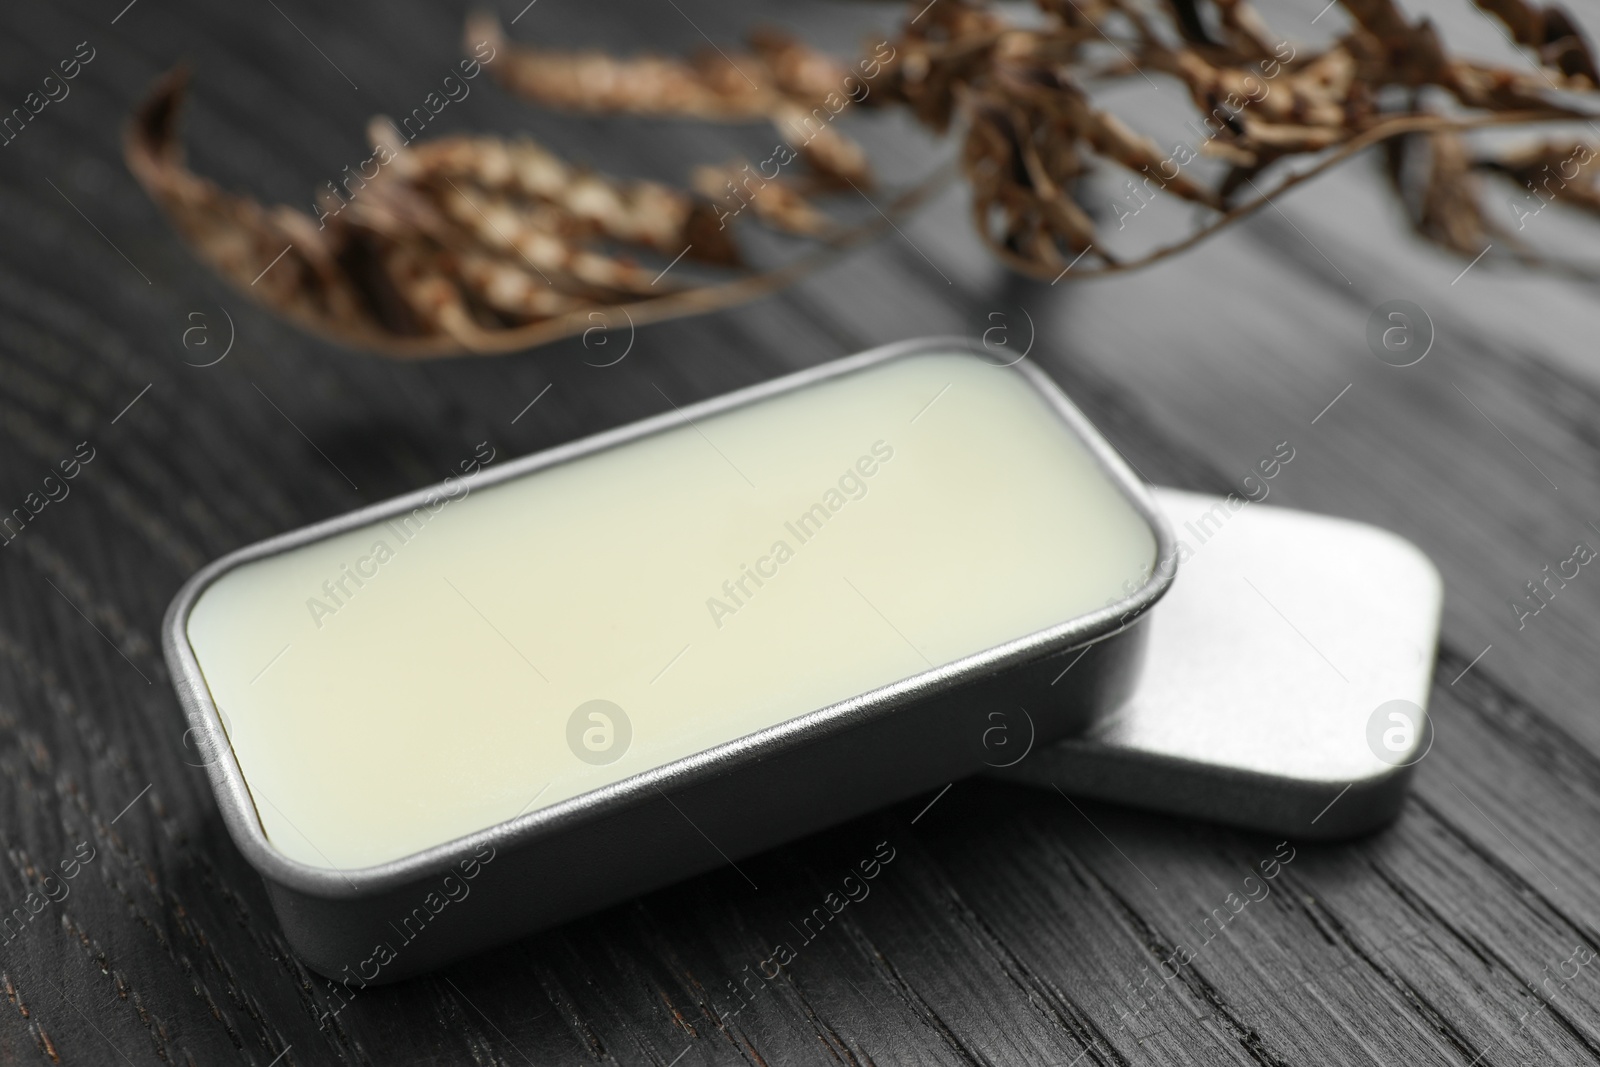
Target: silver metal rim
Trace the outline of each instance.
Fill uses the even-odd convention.
[[[197,598],[213,581],[237,566],[408,512],[444,490],[443,482],[253,544],[225,555],[194,574],[175,595],[163,621],[163,650],[190,727],[213,757],[207,768],[225,825],[238,848],[263,877],[301,893],[327,899],[358,899],[377,895],[447,869],[485,845],[508,850],[667,791],[690,786],[728,765],[761,758],[890,712],[908,701],[942,692],[984,674],[1104,640],[1124,630],[1167,591],[1172,570],[1156,564],[1172,556],[1172,534],[1149,494],[1121,457],[1047,375],[1025,361],[996,371],[1021,374],[1050,405],[1152,529],[1157,545],[1149,579],[1132,594],[1104,608],[706,750],[417,853],[370,867],[343,870],[319,867],[288,858],[269,842],[187,636],[187,621]],[[716,414],[899,358],[936,353],[984,355],[980,343],[965,337],[934,337],[889,344],[517,459],[463,480],[474,489],[484,488]]]

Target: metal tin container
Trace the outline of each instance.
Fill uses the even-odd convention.
[[[349,985],[390,982],[589,912],[998,764],[995,725],[1025,710],[1032,746],[1078,733],[1126,698],[1136,679],[1142,645],[1141,616],[1165,591],[1171,575],[1152,565],[1118,599],[986,650],[943,663],[772,726],[389,862],[344,871],[295,860],[270,841],[190,640],[190,616],[205,590],[234,569],[405,514],[438,497],[438,488],[405,495],[236,551],[195,574],[176,595],[164,623],[164,648],[192,733],[209,753],[208,770],[225,824],[238,848],[263,877],[288,942],[313,969]],[[929,339],[883,347],[481,471],[472,480],[477,491],[590,457],[899,360],[939,353],[985,359],[984,349],[964,339]],[[1019,376],[1081,447],[1092,466],[1148,527],[1158,560],[1171,554],[1171,534],[1149,495],[1112,448],[1044,374],[1030,365],[996,367],[991,373]]]
[[[1398,535],[1366,524],[1277,506],[1158,488],[1151,494],[1170,520],[1183,561],[1172,589],[1147,619],[1148,651],[1137,687],[1125,704],[1081,734],[1038,748],[996,776],[1084,796],[1306,840],[1346,838],[1378,829],[1400,814],[1415,766],[1429,753],[1434,731],[1426,710],[1433,673],[1444,586],[1437,569],[1422,551]]]

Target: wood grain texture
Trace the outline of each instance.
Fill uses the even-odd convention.
[[[1600,951],[1600,578],[1585,572],[1521,632],[1507,601],[1600,522],[1599,296],[1576,285],[1475,271],[1408,242],[1365,161],[1287,196],[1276,210],[1158,270],[1072,289],[1013,280],[981,253],[954,190],[887,239],[781,296],[726,314],[642,330],[626,361],[596,369],[578,340],[510,358],[406,367],[324,346],[252,307],[194,263],[119,163],[120,123],[151,79],[181,58],[197,71],[187,137],[196,167],[228,185],[309,207],[308,190],[366,155],[361,132],[371,113],[409,111],[453,63],[463,8],[419,3],[308,4],[102,0],[8,8],[0,17],[0,110],[13,106],[84,39],[97,51],[71,90],[0,153],[0,510],[15,506],[82,440],[96,449],[70,493],[0,549],[0,904],[9,910],[83,842],[96,858],[1,951],[0,1063],[256,1064],[1568,1064],[1600,1060],[1600,981],[1592,969],[1535,991],[1579,945]],[[1277,844],[1259,836],[978,780],[867,817],[741,863],[760,891],[730,870],[709,874],[400,986],[363,991],[342,1011],[284,945],[260,884],[223,832],[159,655],[158,624],[177,585],[205,561],[248,542],[437,480],[482,439],[517,455],[661,411],[661,389],[682,404],[908,335],[979,331],[1004,323],[1151,481],[1222,492],[1274,441],[1297,445],[1274,500],[1390,526],[1421,544],[1444,572],[1448,599],[1432,706],[1438,737],[1400,822],[1382,835],[1342,845],[1301,846],[1271,892],[1180,969],[1160,966]],[[845,53],[896,11],[862,4],[641,0],[626,7],[540,0],[514,31],[547,42],[688,50],[774,20]],[[438,119],[439,130],[527,130],[569,157],[622,173],[681,179],[690,163],[763,150],[766,131],[538,115],[482,85]],[[867,899],[843,911],[777,979],[731,990],[881,840],[896,852]],[[1397,297],[1423,304],[1439,330],[1428,359],[1403,371],[1374,361],[1362,338],[1372,308]],[[910,180],[938,158],[927,138],[891,117],[864,123],[889,178]],[[224,308],[238,327],[236,351],[215,368],[188,367],[180,338],[197,311],[219,332]],[[1435,2],[1446,32],[1484,53],[1505,46],[1478,15]],[[1320,3],[1280,2],[1270,16],[1309,35]],[[1157,92],[1128,103],[1169,122]]]

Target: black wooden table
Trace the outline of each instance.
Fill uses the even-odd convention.
[[[1600,548],[1600,362],[1594,350],[1600,295],[1573,283],[1473,269],[1403,238],[1369,158],[1296,191],[1250,223],[1151,271],[1075,288],[1016,281],[980,251],[954,189],[887,238],[780,296],[726,314],[641,329],[627,359],[603,369],[578,340],[506,358],[403,365],[313,341],[242,299],[192,259],[120,163],[120,127],[154,76],[184,58],[196,69],[187,139],[196,169],[267,199],[309,206],[309,190],[367,155],[361,133],[370,114],[407,111],[455,62],[463,10],[447,4],[78,0],[10,6],[0,18],[0,109],[10,110],[83,41],[94,56],[61,99],[0,150],[0,511],[19,507],[61,461],[91,455],[58,498],[0,546],[0,901],[11,915],[0,944],[0,1059],[8,1063],[952,1063],[1572,1064],[1600,1052],[1600,969],[1577,963],[1600,946],[1599,578],[1587,566],[1538,615],[1520,620],[1511,601],[1580,542]],[[480,440],[517,455],[661,411],[660,386],[683,403],[906,336],[998,328],[1058,380],[1148,479],[1223,493],[1279,440],[1297,448],[1272,501],[1372,521],[1417,541],[1442,568],[1448,595],[1431,707],[1438,736],[1398,824],[1369,840],[1297,849],[1270,892],[1181,968],[1163,963],[1277,846],[1274,839],[978,780],[880,812],[741,863],[759,889],[725,868],[415,981],[363,992],[342,1012],[285,946],[260,884],[225,835],[160,658],[158,625],[174,589],[201,564],[237,546],[437,480]],[[601,5],[538,0],[512,31],[544,42],[684,50],[775,20],[844,55],[899,9],[819,1],[762,7],[710,0]],[[616,172],[681,180],[689,164],[765,147],[765,131],[548,116],[511,101],[485,82],[440,118],[440,129],[526,130],[567,156]],[[734,986],[880,840],[896,852],[882,876],[774,981]],[[1404,370],[1375,361],[1364,339],[1373,308],[1402,297],[1425,307],[1438,331],[1428,358]],[[866,126],[888,177],[909,181],[941,149],[891,116]],[[183,332],[200,325],[221,344],[230,318],[238,338],[227,360],[201,370]],[[1505,47],[1487,21],[1459,10],[1445,28],[1480,52]],[[1311,33],[1320,0],[1279,0],[1274,22]],[[77,875],[43,900],[41,878],[65,862]]]

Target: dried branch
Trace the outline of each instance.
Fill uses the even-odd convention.
[[[826,195],[871,188],[869,155],[844,130],[854,112],[896,110],[959,144],[959,165],[972,191],[972,223],[992,254],[1014,270],[1054,281],[1129,271],[1183,252],[1366,149],[1383,145],[1389,179],[1417,236],[1458,256],[1479,257],[1493,244],[1502,258],[1580,276],[1592,269],[1542,257],[1522,243],[1528,219],[1552,203],[1600,216],[1600,150],[1580,141],[1554,141],[1485,153],[1470,140],[1474,130],[1596,118],[1600,81],[1591,49],[1565,10],[1528,0],[1471,0],[1527,51],[1533,67],[1500,67],[1450,54],[1428,19],[1410,20],[1393,0],[1341,0],[1351,27],[1317,50],[1282,39],[1246,0],[1035,0],[1041,16],[1020,25],[982,0],[914,0],[900,29],[847,64],[775,30],[756,31],[742,49],[711,48],[688,58],[564,50],[509,41],[493,15],[468,19],[469,49],[499,57],[489,69],[502,88],[538,106],[586,114],[630,114],[662,119],[771,124],[783,141],[770,159],[695,168],[688,190],[585,172],[527,140],[459,136],[409,143],[381,120],[371,130],[379,170],[356,189],[325,194],[314,217],[229,194],[185,169],[175,127],[184,77],[166,77],[138,112],[126,143],[130,166],[203,260],[260,300],[310,329],[401,357],[512,350],[581,331],[618,313],[634,324],[711,309],[769,292],[884,225],[844,226],[826,210]],[[1195,109],[1194,139],[1166,148],[1096,102],[1088,86],[1131,78],[1176,80]],[[1157,199],[1190,204],[1193,226],[1134,258],[1118,250],[1115,233]],[[813,251],[778,271],[757,274],[742,266],[735,227],[753,222],[812,245]],[[733,278],[708,287],[666,278],[660,266],[683,254]],[[1485,186],[1513,182],[1524,206],[1501,212]],[[896,201],[902,211],[926,195],[928,183]]]
[[[1490,126],[1531,124],[1542,121],[1565,121],[1566,115],[1529,114],[1515,113],[1502,116],[1486,116],[1470,121],[1459,121],[1437,116],[1417,115],[1401,117],[1374,128],[1344,144],[1309,168],[1285,178],[1270,190],[1233,206],[1183,238],[1132,260],[1120,261],[1108,258],[1103,266],[1072,270],[1067,273],[1052,273],[1044,265],[1008,254],[1001,257],[1014,270],[1039,278],[1048,278],[1053,282],[1067,279],[1078,280],[1141,269],[1191,249],[1266,206],[1291,189],[1316,178],[1369,148],[1408,134],[1467,131]]]
[[[668,278],[663,268],[679,256],[724,268],[738,268],[741,259],[723,210],[704,196],[651,182],[622,181],[572,167],[533,142],[455,136],[406,146],[396,130],[381,118],[371,126],[376,172],[323,197],[317,218],[284,206],[267,208],[247,197],[231,194],[187,169],[177,129],[188,74],[179,68],[160,79],[129,125],[124,148],[131,170],[201,259],[246,293],[307,329],[350,345],[408,358],[472,352],[507,351],[583,331],[614,311],[640,322],[696,313],[770,292],[882,229],[884,220],[849,229],[826,222],[794,192],[768,185],[759,195],[755,216],[830,241],[819,253],[775,272],[751,273],[709,288]],[[659,265],[641,265],[625,253],[632,250],[657,256]],[[898,203],[903,211],[921,199],[916,190]]]

